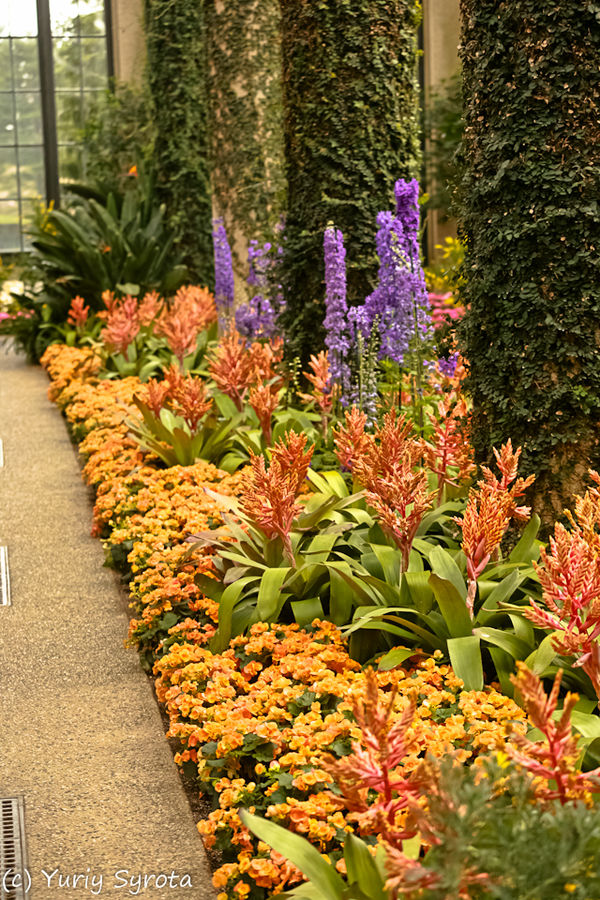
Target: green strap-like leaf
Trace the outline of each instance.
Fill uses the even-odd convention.
[[[448,639],[448,650],[451,663],[455,673],[464,683],[465,689],[479,691],[483,689],[484,682],[481,656],[480,639],[476,634],[462,637]]]
[[[277,568],[267,569],[262,576],[257,601],[257,613],[260,621],[267,622],[273,621],[280,604],[282,586],[287,576],[291,571],[291,567]]]
[[[344,844],[344,858],[346,865],[348,880],[350,884],[356,884],[369,900],[388,900],[389,896],[384,887],[384,882],[378,870],[374,860],[366,844],[354,835],[348,832]]]
[[[520,539],[508,557],[510,561],[516,563],[524,563],[529,564],[533,560],[537,560],[539,556],[539,543],[536,543],[536,539],[539,529],[541,520],[538,515],[534,513],[522,534]]]
[[[325,861],[317,849],[305,839],[272,822],[260,818],[243,810],[239,812],[242,821],[255,835],[293,863],[305,876],[320,893],[323,900],[343,900],[345,884],[341,877],[331,865]]]
[[[431,551],[429,555],[429,559],[433,572],[441,578],[451,583],[455,588],[460,597],[465,601],[467,594],[467,588],[462,574],[458,566],[452,556],[446,551],[437,545]]]
[[[472,635],[473,625],[465,600],[452,582],[432,573],[429,577],[429,584],[434,593],[444,620],[448,628],[451,637],[455,638]]]

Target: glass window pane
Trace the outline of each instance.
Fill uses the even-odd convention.
[[[79,31],[82,36],[86,36],[105,35],[105,28],[104,5],[102,1],[96,0],[80,0],[79,7]]]
[[[0,93],[0,145],[14,144],[15,140],[15,125],[14,118],[13,95],[10,93]]]
[[[77,0],[51,0],[50,4],[51,24],[52,35],[70,34],[74,33],[77,26],[78,8]]]
[[[83,156],[82,149],[77,146],[59,146],[59,173],[61,182],[70,181],[81,181],[83,174]]]
[[[19,221],[19,210],[17,200],[10,201],[0,200],[0,248],[3,252],[10,251],[19,251],[21,248],[21,239]]]
[[[42,120],[41,115],[41,95],[38,91],[33,93],[20,93],[16,95],[17,113],[17,136],[19,144],[41,144],[43,141]]]
[[[2,0],[2,14],[0,17],[0,34],[10,34],[14,36],[34,36],[38,34],[37,17],[37,7],[36,0]]]
[[[79,41],[74,39],[64,38],[55,38],[53,42],[54,54],[53,58],[55,86],[56,90],[79,90],[81,82],[81,63]]]
[[[43,196],[45,192],[43,146],[31,148],[19,148],[18,152],[21,193],[22,197],[34,197]]]
[[[9,38],[0,38],[0,91],[7,91],[13,89],[11,68],[10,41]]]
[[[81,140],[81,130],[83,126],[82,115],[82,99],[79,92],[64,92],[56,94],[57,131],[59,143],[75,143]]]
[[[26,229],[33,222],[35,217],[39,210],[39,199],[34,200],[24,199],[21,205],[21,218],[23,249],[27,250],[32,248],[32,238],[26,233]],[[43,197],[42,202],[45,206],[45,200]]]
[[[82,65],[84,84],[84,88],[91,89],[100,89],[108,87],[106,48],[106,42],[104,37],[98,38],[81,38]]]
[[[9,198],[15,198],[18,196],[17,179],[16,154],[14,148],[0,148],[0,198],[4,199]]]
[[[39,68],[38,45],[37,38],[21,38],[12,40],[14,87],[18,90],[36,90],[40,88],[39,77]]]

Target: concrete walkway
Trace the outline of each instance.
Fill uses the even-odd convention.
[[[100,896],[208,900],[215,897],[203,848],[170,751],[151,689],[133,651],[124,650],[128,622],[114,573],[104,568],[101,542],[90,538],[91,510],[89,493],[82,483],[77,459],[59,412],[46,399],[48,382],[44,372],[0,348],[0,436],[4,443],[5,468],[0,468],[0,545],[8,546],[13,606],[0,609],[0,798],[23,794],[32,900],[54,900]],[[73,875],[82,875],[73,890]]]

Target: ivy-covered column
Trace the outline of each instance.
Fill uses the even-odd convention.
[[[469,363],[469,382],[474,404],[472,433],[479,461],[490,460],[492,448],[509,439],[523,447],[523,471],[538,473],[534,489],[536,508],[548,522],[561,513],[574,493],[581,491],[588,466],[600,468],[600,18],[598,4],[529,0],[461,0],[465,116],[464,159],[467,169],[462,186],[462,231],[467,244],[465,300],[471,305],[465,328],[465,350]]]
[[[419,146],[417,123],[416,42],[419,3],[413,0],[280,0],[282,13],[283,83],[285,154],[288,195],[285,266],[286,320],[292,351],[304,358],[321,348],[324,311],[323,231],[330,220],[343,232],[347,251],[349,301],[362,302],[373,287],[377,270],[375,239],[377,211],[393,207],[393,189],[396,179],[418,174]]]
[[[147,73],[153,104],[156,138],[154,155],[160,196],[166,204],[170,222],[176,232],[178,248],[182,251],[193,278],[204,285],[213,282],[210,184],[208,155],[205,29],[203,3],[198,0],[145,0],[145,22],[147,46]]]
[[[234,269],[241,283],[246,276],[248,241],[255,238],[263,242],[271,237],[285,205],[285,178],[283,168],[283,134],[282,130],[280,13],[279,0],[240,0],[234,3],[223,0],[205,0],[207,35],[209,106],[214,217],[223,218],[232,249]]]

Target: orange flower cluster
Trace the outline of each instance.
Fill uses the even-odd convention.
[[[410,552],[419,524],[432,503],[432,496],[428,486],[427,472],[420,466],[423,453],[422,442],[410,436],[412,427],[404,415],[397,416],[395,410],[385,414],[382,426],[376,426],[374,434],[360,433],[360,423],[367,424],[354,411],[346,416],[346,428],[340,427],[335,437],[339,457],[346,456],[352,430],[361,450],[354,447],[351,454],[352,471],[357,481],[365,487],[367,501],[375,510],[383,529],[395,542],[402,554],[402,571],[408,570]]]
[[[517,505],[517,501],[536,478],[532,475],[526,478],[517,477],[521,447],[514,451],[510,439],[500,450],[493,449],[501,476],[500,480],[488,467],[482,466],[484,478],[470,491],[466,509],[462,519],[456,518],[456,522],[461,526],[463,535],[462,548],[467,558],[467,573],[469,582],[467,605],[472,615],[478,579],[498,549],[512,518],[520,522],[527,522],[531,508]]]
[[[241,806],[254,810],[305,836],[332,859],[339,860],[346,831],[351,829],[375,842],[376,824],[332,795],[331,759],[342,760],[362,734],[352,712],[355,703],[369,708],[369,686],[359,665],[350,659],[338,628],[331,623],[315,621],[312,627],[256,624],[246,636],[235,638],[226,652],[215,656],[198,643],[172,643],[170,651],[156,663],[158,697],[165,703],[170,719],[169,736],[180,739],[182,747],[176,761],[196,768],[205,792],[214,797],[219,806],[199,827],[207,845],[223,852],[225,864],[215,872],[214,884],[223,890],[222,900],[252,893],[252,897],[264,897],[299,879],[299,873],[246,832],[236,811]],[[525,732],[524,714],[512,700],[489,687],[480,692],[465,692],[450,667],[430,658],[414,669],[376,673],[377,688],[388,698],[393,723],[405,722],[407,708],[414,698],[415,714],[401,760],[393,758],[397,777],[405,777],[418,767],[425,750],[441,757],[453,751],[460,762],[468,762],[489,750],[504,750],[506,727],[513,724],[517,732]]]
[[[476,467],[473,461],[473,450],[465,436],[462,425],[467,416],[466,401],[453,391],[438,403],[438,416],[427,413],[434,430],[431,440],[423,442],[424,460],[429,469],[438,477],[438,506],[442,501],[445,486],[458,487],[461,482],[467,481],[474,472]]]
[[[272,449],[271,462],[267,472],[264,457],[251,455],[252,475],[250,481],[243,489],[241,507],[244,512],[260,529],[269,538],[279,536],[283,542],[285,551],[291,566],[295,565],[290,535],[293,522],[302,509],[298,497],[306,477],[313,450],[312,446],[305,451],[306,435],[300,435],[291,430],[286,436],[286,440],[278,442]]]
[[[203,379],[189,375],[185,376],[175,366],[171,366],[166,372],[163,381],[151,379],[143,387],[138,396],[149,408],[155,416],[159,418],[161,410],[165,408],[182,417],[189,427],[191,432],[195,432],[200,422],[213,405],[212,399],[208,394],[206,383]]]
[[[47,372],[51,380],[51,385],[48,391],[48,396],[51,401],[55,402],[63,390],[74,382],[80,384],[94,378],[102,368],[102,359],[93,350],[86,348],[69,347],[64,345],[53,344],[47,348],[40,360],[41,364]]]
[[[71,302],[70,308],[67,318],[67,323],[78,329],[83,328],[88,318],[90,309],[89,305],[85,305],[85,300],[80,296],[76,296]]]
[[[575,500],[575,514],[566,511],[571,523],[571,531],[558,522],[549,541],[550,549],[541,548],[541,566],[534,563],[543,591],[544,610],[531,599],[531,608],[524,613],[537,626],[557,632],[552,645],[558,653],[575,658],[574,666],[580,666],[590,677],[600,704],[600,534],[598,530],[600,523],[600,476],[592,470],[591,476],[596,485]]]
[[[572,712],[579,699],[578,694],[566,693],[560,718],[556,717],[562,670],[557,673],[550,695],[546,694],[540,678],[530,671],[523,662],[517,662],[518,675],[510,677],[523,699],[525,709],[532,723],[544,736],[546,742],[533,742],[521,733],[514,735],[515,746],[508,746],[508,753],[519,764],[537,778],[537,795],[546,800],[559,799],[561,804],[574,800],[587,799],[592,792],[600,792],[600,768],[584,773],[577,771],[578,739],[573,734],[571,720]]]
[[[283,351],[283,342],[279,340],[266,343],[255,342],[250,344],[241,336],[232,325],[220,341],[210,360],[209,371],[220,390],[233,400],[237,409],[241,411],[248,391],[253,386],[278,380],[276,368],[282,357]]]
[[[183,367],[183,358],[195,350],[199,333],[207,328],[218,319],[214,298],[207,289],[190,285],[180,288],[172,299],[169,305],[164,307],[155,327],[155,333],[166,338],[168,345]]]

